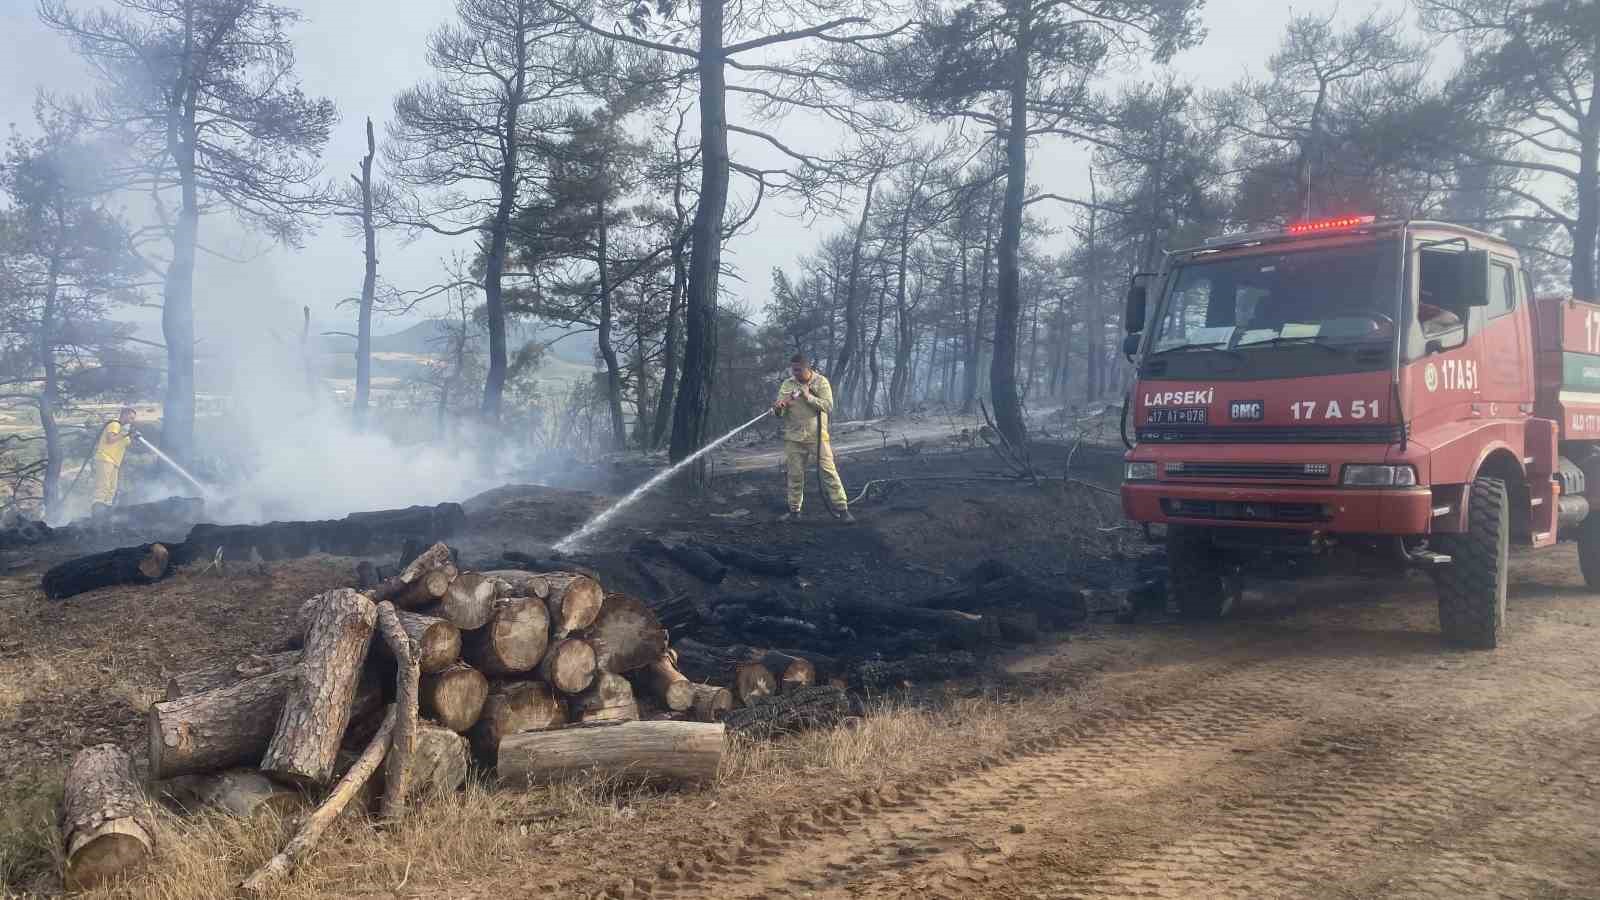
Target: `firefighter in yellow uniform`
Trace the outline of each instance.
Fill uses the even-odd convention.
[[[826,378],[811,368],[803,354],[796,354],[791,360],[791,375],[780,387],[773,412],[784,420],[784,440],[787,475],[787,512],[779,521],[790,521],[799,518],[804,495],[807,467],[815,457],[820,461],[822,487],[834,515],[847,522],[853,522],[845,490],[834,462],[827,425],[833,405],[831,386]]]
[[[135,409],[124,407],[120,412],[118,419],[107,424],[102,431],[94,449],[93,464],[94,489],[91,511],[100,514],[102,507],[108,508],[113,505],[118,491],[121,464],[129,446],[138,433],[133,427],[136,417]]]

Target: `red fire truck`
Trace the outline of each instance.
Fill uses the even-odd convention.
[[[1451,644],[1492,649],[1504,636],[1509,545],[1546,548],[1565,538],[1577,540],[1581,570],[1589,587],[1600,590],[1600,516],[1590,517],[1587,485],[1600,492],[1600,306],[1568,299],[1538,298],[1514,248],[1493,235],[1442,222],[1386,220],[1363,216],[1302,223],[1279,230],[1225,236],[1171,255],[1160,273],[1137,275],[1127,297],[1125,351],[1137,360],[1138,378],[1125,414],[1124,510],[1132,521],[1166,525],[1171,594],[1186,617],[1225,616],[1238,594],[1239,577],[1265,561],[1359,553],[1368,560],[1431,569],[1437,582],[1441,632]]]

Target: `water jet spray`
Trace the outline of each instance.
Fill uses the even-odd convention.
[[[681,461],[653,477],[629,493],[626,497],[597,514],[577,530],[557,542],[552,549],[559,553],[567,553],[577,548],[583,540],[606,527],[614,516],[634,503],[644,495],[698,459],[774,412],[773,408],[767,410],[709,443]]]

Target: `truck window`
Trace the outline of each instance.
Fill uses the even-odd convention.
[[[1156,319],[1152,351],[1159,352],[1191,344],[1221,346],[1236,349],[1283,346],[1285,341],[1371,342],[1391,338],[1398,309],[1396,257],[1391,245],[1374,243],[1331,247],[1313,246],[1286,251],[1251,253],[1230,258],[1194,260],[1177,268],[1163,307]]]
[[[1462,293],[1461,286],[1458,282],[1462,272],[1458,259],[1459,250],[1423,249],[1418,253],[1419,289],[1417,312],[1423,337],[1429,339],[1443,336],[1461,327],[1465,319],[1464,310],[1457,309]]]
[[[1492,265],[1486,314],[1491,319],[1509,313],[1515,306],[1515,282],[1512,269],[1504,264],[1495,261]]]

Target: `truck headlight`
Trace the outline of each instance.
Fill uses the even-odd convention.
[[[1128,462],[1125,467],[1125,481],[1140,481],[1155,480],[1157,476],[1157,464],[1153,462]]]
[[[1414,467],[1407,465],[1382,465],[1348,464],[1343,467],[1341,483],[1345,485],[1360,486],[1382,486],[1409,487],[1417,484],[1417,476]]]

